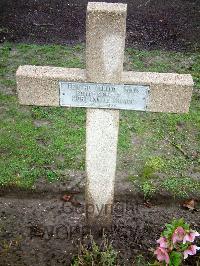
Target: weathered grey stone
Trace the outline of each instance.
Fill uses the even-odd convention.
[[[86,33],[86,58],[87,80],[93,82],[116,83],[120,83],[123,69],[124,53],[125,40],[126,30],[126,14],[127,4],[118,4],[100,3],[92,2],[88,4],[87,14]]]
[[[163,73],[141,72],[133,72],[123,72],[122,82],[128,84],[135,84],[150,85],[150,97],[148,107],[148,111],[157,112],[164,112],[181,113],[188,112],[190,104],[192,93],[194,83],[191,75],[187,74]]]
[[[105,225],[110,223],[111,217],[111,208],[106,207],[113,205],[114,193],[114,185],[116,166],[119,119],[119,110],[87,109],[86,161],[87,179],[86,190],[87,204],[93,205],[92,212],[88,212],[88,221],[92,224],[99,214],[98,223]],[[93,3],[89,3],[87,12],[87,22],[86,26],[87,30],[86,39],[86,73],[88,82],[120,83],[123,70],[124,51],[126,26],[126,12],[127,6],[123,4]]]
[[[20,66],[17,71],[16,75],[18,96],[20,104],[28,105],[49,106],[59,106],[59,81],[85,81],[86,77],[85,70],[77,69],[76,68],[72,69],[56,67],[40,66],[32,66],[26,65],[24,66]]]
[[[121,83],[123,84],[150,85],[150,97],[148,111],[157,112],[166,112],[181,113],[188,112],[190,104],[194,82],[191,75],[187,74],[163,73],[141,72],[134,72],[130,71],[122,73]],[[17,87],[19,100],[21,104],[32,105],[55,106],[59,106],[59,81],[75,81],[84,82],[88,81],[86,75],[86,71],[81,69],[70,69],[55,67],[25,66],[20,66],[17,71]]]

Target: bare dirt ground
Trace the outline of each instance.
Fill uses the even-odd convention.
[[[86,8],[88,0],[42,0],[44,1],[37,0],[0,0],[0,42],[8,41],[38,43],[50,43],[71,44],[85,42],[85,30]],[[198,48],[200,37],[200,1],[196,0],[133,0],[115,0],[114,2],[121,2],[128,3],[127,34],[127,38],[126,42],[128,46],[144,49],[158,49],[181,50],[194,50]],[[113,2],[110,0],[106,2]]]
[[[80,239],[84,244],[84,238],[90,233],[90,229],[86,226],[85,217],[85,206],[83,190],[83,176],[79,176],[79,182],[73,187],[67,182],[56,184],[52,186],[45,183],[41,183],[36,186],[36,191],[32,192],[11,190],[13,189],[0,190],[0,266],[37,266],[49,266],[70,265],[74,255],[77,255]],[[142,255],[147,259],[152,258],[152,253],[151,249],[156,247],[156,239],[158,239],[165,223],[171,222],[172,218],[178,218],[183,217],[195,230],[200,230],[199,212],[192,212],[181,207],[181,201],[174,200],[167,196],[162,196],[157,195],[152,199],[150,204],[146,204],[140,195],[128,192],[121,183],[117,183],[115,202],[113,209],[113,223],[111,229],[105,232],[112,243],[114,248],[119,252],[119,265],[135,265],[134,260],[137,255]],[[102,239],[102,232],[96,232],[92,231],[98,244]],[[72,195],[74,200],[69,202],[63,202],[62,195]],[[195,256],[183,265],[195,265]],[[67,188],[71,188],[70,192]]]

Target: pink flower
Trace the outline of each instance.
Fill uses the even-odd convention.
[[[164,237],[160,237],[157,241],[158,244],[160,244],[160,247],[163,248],[168,248],[168,246],[167,239]]]
[[[173,234],[172,239],[174,245],[176,242],[181,242],[183,239],[185,235],[185,230],[181,227],[177,227]]]
[[[166,249],[161,247],[158,247],[154,253],[157,257],[158,261],[165,261],[167,265],[168,263],[169,265],[169,256]]]
[[[200,236],[200,234],[196,231],[191,230],[191,231],[184,236],[183,240],[183,244],[185,244],[187,242],[194,242],[195,238],[199,236]]]
[[[184,251],[184,261],[188,256],[189,255],[195,255],[198,249],[199,251],[200,249],[200,247],[197,247],[196,245],[193,245],[189,246],[187,250]]]

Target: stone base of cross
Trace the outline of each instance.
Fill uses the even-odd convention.
[[[126,18],[127,8],[126,4],[120,4],[98,3],[92,2],[88,4],[87,12],[86,35],[86,70],[43,66],[20,66],[17,71],[17,87],[20,104],[26,105],[49,106],[62,106],[87,107],[86,140],[86,169],[87,173],[86,196],[86,204],[89,224],[95,224],[99,223],[104,226],[109,225],[111,221],[111,215],[114,196],[114,188],[116,165],[119,119],[119,109],[127,109],[148,111],[155,112],[166,112],[179,113],[188,112],[192,93],[193,83],[191,75],[182,75],[171,73],[127,72],[123,72],[123,67],[126,27]]]

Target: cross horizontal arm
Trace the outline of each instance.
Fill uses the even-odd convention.
[[[122,82],[126,84],[150,85],[150,98],[148,106],[147,111],[156,112],[184,113],[188,113],[192,95],[193,87],[194,83],[191,75],[187,74],[166,73],[144,72],[133,72],[123,72],[122,78]]]
[[[16,73],[17,88],[18,96],[20,104],[26,105],[47,106],[59,106],[59,81],[79,81],[83,82],[86,78],[86,74],[85,70],[73,68],[50,67],[46,66],[34,66],[27,65],[19,67]]]
[[[181,113],[188,112],[193,88],[193,81],[191,75],[185,74],[163,73],[139,72],[123,72],[122,77],[121,84],[150,85],[150,97],[148,107],[148,111],[157,112],[164,112]],[[40,66],[20,66],[17,71],[16,77],[17,79],[17,87],[20,104],[26,105],[49,106],[59,106],[59,81],[66,81],[87,82],[86,73],[85,69],[67,68]]]

